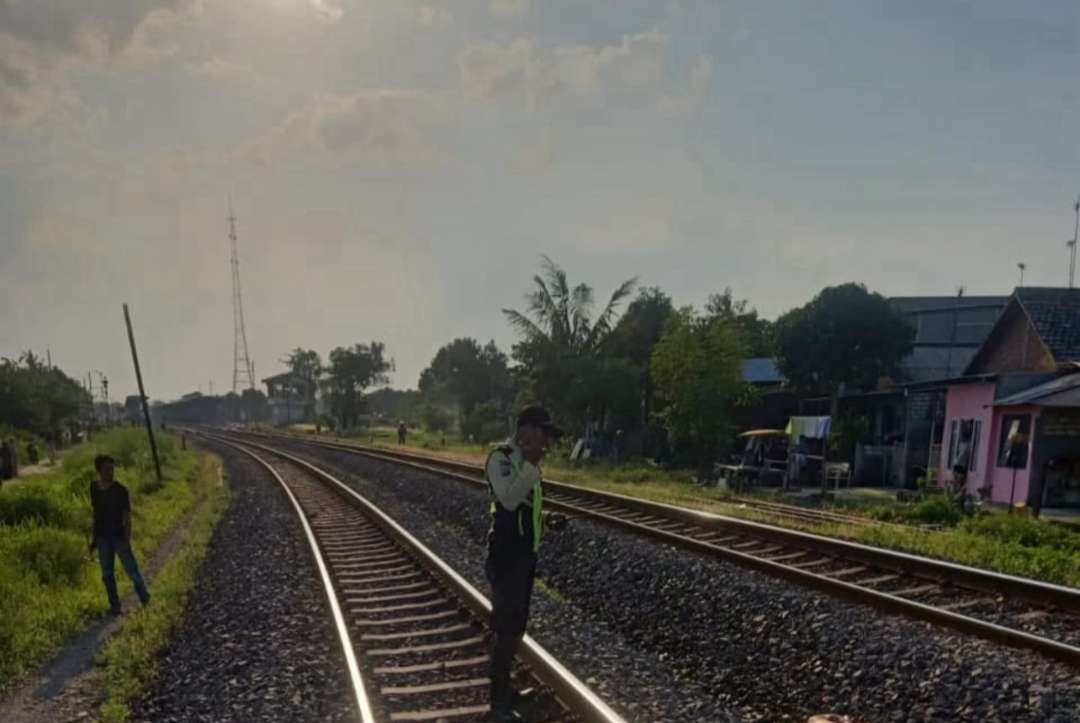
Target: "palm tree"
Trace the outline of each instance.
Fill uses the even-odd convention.
[[[589,420],[604,422],[611,401],[609,389],[595,382],[606,377],[604,371],[614,361],[605,357],[605,344],[615,325],[618,305],[633,291],[637,278],[628,279],[617,287],[601,312],[594,317],[594,292],[586,283],[571,287],[565,272],[546,256],[542,256],[543,273],[534,277],[535,289],[526,295],[527,312],[502,309],[508,320],[525,338],[514,348],[514,355],[530,380],[530,394],[537,400],[552,407],[556,414],[572,427],[586,426]]]
[[[592,313],[595,302],[593,288],[583,283],[571,288],[565,272],[546,255],[542,257],[543,275],[539,274],[533,277],[537,288],[526,295],[527,311],[533,318],[511,308],[502,310],[511,324],[525,336],[526,340],[560,356],[583,357],[596,356],[614,326],[616,312],[620,302],[630,294],[637,282],[637,277],[626,280],[616,288],[602,312],[593,320]]]

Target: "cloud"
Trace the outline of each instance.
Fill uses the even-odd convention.
[[[200,0],[81,0],[61,5],[51,2],[0,2],[0,125],[27,127],[58,106],[69,110],[78,105],[78,99],[71,87],[73,77],[99,67],[129,50],[134,50],[146,58],[168,53],[149,45],[142,30],[145,25],[159,26],[169,18],[200,11]]]
[[[506,45],[490,44],[472,45],[459,55],[458,62],[461,72],[464,91],[467,97],[479,99],[490,99],[517,88],[524,82],[532,62],[533,47],[532,41],[526,38],[518,38]]]
[[[318,96],[258,138],[242,146],[238,151],[241,159],[260,164],[321,161],[359,163],[381,166],[406,166],[425,165],[435,161],[437,155],[426,133],[438,109],[430,96],[421,90],[377,89],[342,95],[329,94]]]
[[[602,106],[620,99],[649,98],[664,84],[669,43],[668,36],[655,30],[623,36],[619,43],[608,45],[560,45],[547,49],[538,49],[530,38],[520,37],[505,44],[482,44],[469,47],[458,56],[465,96],[474,99],[489,99],[523,90],[531,105],[541,105],[561,97],[574,98],[589,105]],[[694,69],[694,82],[706,83],[711,72],[711,66]]]
[[[492,14],[501,17],[510,17],[523,15],[528,11],[529,5],[529,0],[490,0],[489,4],[489,8]]]
[[[642,33],[624,36],[619,44],[604,46],[576,45],[555,47],[548,62],[541,64],[533,78],[531,90],[535,97],[542,98],[566,92],[601,103],[612,97],[648,93],[658,87],[663,78],[668,44],[668,36],[653,30]]]
[[[190,62],[184,67],[191,76],[213,79],[224,79],[233,78],[249,74],[252,70],[249,66],[214,57],[197,62]]]
[[[454,17],[450,10],[444,7],[425,4],[421,4],[417,6],[415,14],[415,21],[418,26],[428,28],[444,28],[454,23]]]
[[[341,0],[309,0],[311,6],[316,12],[319,18],[328,22],[336,22],[344,16],[344,9],[341,4]]]

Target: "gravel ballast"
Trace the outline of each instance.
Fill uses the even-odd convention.
[[[803,720],[814,712],[839,712],[874,721],[1080,721],[1080,673],[1033,653],[1012,649],[837,600],[715,559],[642,540],[627,532],[575,518],[567,530],[546,536],[538,572],[545,585],[535,593],[529,633],[631,719],[645,721]],[[399,521],[486,593],[482,570],[488,506],[484,491],[431,474],[350,454],[287,443],[292,449],[333,469]]]
[[[333,627],[323,587],[296,514],[277,482],[249,457],[209,442],[205,447],[223,458],[233,498],[215,531],[186,608],[185,615],[158,664],[158,679],[132,712],[133,720],[163,721],[336,721],[357,720],[341,647]]]

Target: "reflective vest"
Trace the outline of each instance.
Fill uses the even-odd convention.
[[[489,533],[489,546],[501,553],[528,550],[535,554],[539,549],[543,531],[542,511],[543,499],[542,483],[539,477],[532,487],[532,507],[523,503],[513,510],[507,510],[498,499],[492,488],[490,479],[488,482],[491,499],[490,509],[492,524]],[[514,448],[505,444],[493,450],[492,455],[500,453],[506,455],[509,459],[515,475],[519,473],[520,462],[515,461]],[[491,458],[489,454],[488,464]]]

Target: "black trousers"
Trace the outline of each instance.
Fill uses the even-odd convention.
[[[492,610],[491,619],[492,639],[490,659],[491,703],[493,708],[510,706],[512,693],[510,683],[511,670],[518,645],[525,633],[536,566],[536,555],[530,553],[497,559],[489,555],[485,568],[486,575],[492,587]]]

